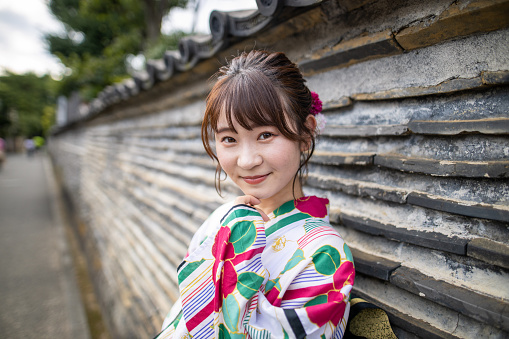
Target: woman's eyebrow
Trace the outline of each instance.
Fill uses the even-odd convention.
[[[231,128],[227,126],[228,127],[221,127],[216,130],[216,134],[219,134],[224,132],[228,132],[232,133],[234,132]]]

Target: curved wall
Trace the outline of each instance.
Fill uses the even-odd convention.
[[[205,153],[200,140],[200,125],[211,76],[225,59],[253,46],[283,51],[303,69],[310,89],[320,94],[328,124],[318,142],[305,192],[327,196],[331,201],[331,220],[353,250],[357,273],[355,292],[386,309],[399,338],[505,338],[509,333],[509,181],[509,29],[509,1],[322,1],[286,1],[267,17],[256,11],[227,14],[215,12],[211,20],[216,26],[215,36],[191,37],[181,43],[181,52],[168,51],[165,59],[150,61],[147,71],[124,83],[105,89],[93,103],[68,115],[74,117],[56,131],[50,143],[51,154],[81,221],[77,230],[87,254],[97,293],[114,337],[148,337],[158,332],[162,319],[178,295],[176,272],[193,232],[223,200],[216,194],[213,181],[215,166]],[[225,183],[226,199],[238,193],[233,185]]]

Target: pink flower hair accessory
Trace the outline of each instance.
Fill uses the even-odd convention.
[[[319,135],[326,125],[326,120],[325,116],[321,113],[322,109],[322,102],[316,92],[311,92],[312,102],[312,104],[310,110],[310,114],[311,114],[316,117],[315,118],[317,122],[316,133],[318,135]]]
[[[311,92],[312,102],[310,113],[315,116],[320,113],[321,113],[322,109],[322,102],[319,98],[318,94],[315,92]]]

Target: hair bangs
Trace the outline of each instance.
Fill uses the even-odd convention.
[[[248,75],[244,73],[228,79],[220,88],[222,102],[220,114],[225,114],[229,127],[236,132],[233,123],[234,119],[241,127],[250,130],[255,127],[262,126],[275,126],[279,130],[284,131],[288,130],[286,122],[283,115],[284,110],[282,100],[276,88],[268,78],[262,73],[255,71],[250,71]],[[217,120],[213,128],[217,129]]]

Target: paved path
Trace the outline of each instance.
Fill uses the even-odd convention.
[[[48,157],[42,154],[38,154],[30,158],[25,155],[8,155],[7,161],[0,173],[0,338],[90,338],[72,264],[72,259],[66,240],[63,223],[57,207],[57,192]]]

